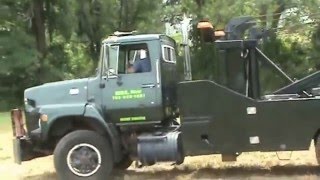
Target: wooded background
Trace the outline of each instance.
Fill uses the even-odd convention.
[[[249,15],[257,18],[259,25],[267,29],[273,29],[273,33],[264,40],[262,47],[264,52],[294,78],[300,78],[312,72],[320,69],[320,22],[320,0],[314,0],[184,0],[170,0],[166,1],[142,0],[0,0],[0,111],[6,110],[19,105],[23,102],[23,93],[24,89],[47,82],[84,77],[93,76],[97,64],[101,40],[117,30],[124,31],[136,30],[140,33],[165,33],[164,22],[175,24],[181,20],[184,14],[192,18],[191,24],[203,19],[209,19],[218,29],[222,29],[232,17]],[[194,78],[205,78],[213,74],[214,66],[212,60],[215,54],[209,53],[214,47],[200,42],[196,28],[191,34],[192,44],[191,51]],[[173,35],[180,42],[179,36]]]

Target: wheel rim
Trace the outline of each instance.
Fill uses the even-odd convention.
[[[92,145],[84,143],[75,146],[68,152],[67,159],[67,163],[70,170],[75,174],[82,177],[87,177],[97,172],[101,165],[101,154],[99,150],[95,147]]]

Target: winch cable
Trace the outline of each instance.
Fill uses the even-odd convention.
[[[287,16],[287,17],[281,18],[279,19],[284,19],[289,18],[288,16],[292,15],[295,16],[306,17],[310,17],[316,15],[320,15],[320,12],[312,13],[307,13],[291,12],[287,12],[287,13],[283,11],[279,13],[275,13],[271,14],[271,13],[260,15],[255,16],[245,15],[239,17],[247,17],[249,16],[255,18],[267,17],[272,16],[281,15],[286,14]],[[287,8],[284,10],[293,9],[293,7],[291,8]]]
[[[298,15],[294,15],[294,17],[292,17],[289,15],[286,17],[281,17],[278,19],[266,20],[260,21],[262,20],[252,21],[245,22],[249,24],[254,23],[258,23],[256,24],[263,23],[269,23],[275,21],[288,21],[293,18],[306,18],[312,22],[308,22],[302,23],[304,22],[298,23],[294,23],[290,24],[293,26],[300,25],[315,24],[319,23],[320,19],[320,13],[318,12],[316,13],[306,14]],[[268,14],[257,16],[251,16],[254,18],[273,16],[281,14],[283,14],[283,11],[282,13]],[[287,27],[285,26],[281,27],[271,28],[268,28],[268,30],[274,29],[275,30],[279,29],[283,29]],[[242,16],[245,17],[247,16]]]

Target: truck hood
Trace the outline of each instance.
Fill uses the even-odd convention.
[[[88,77],[83,79],[69,80],[50,83],[48,83],[38,86],[26,89],[24,93],[25,103],[28,103],[29,105],[36,106],[59,104],[71,104],[86,103],[87,99],[87,89]]]

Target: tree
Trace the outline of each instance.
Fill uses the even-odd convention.
[[[97,64],[101,41],[116,30],[137,30],[141,33],[146,32],[162,32],[161,23],[158,17],[161,11],[160,4],[155,1],[139,0],[134,1],[122,0],[111,0],[107,1],[99,0],[74,0],[70,1],[48,0],[2,0],[0,3],[0,14],[2,18],[0,20],[0,50],[1,54],[0,69],[0,79],[1,85],[0,89],[1,97],[1,104],[7,104],[6,108],[10,107],[14,104],[21,104],[24,89],[46,82],[82,77],[90,75],[94,70]]]
[[[27,21],[24,15],[24,10],[28,3],[26,2],[21,2],[6,0],[0,2],[1,11],[0,30],[0,102],[0,109],[5,109],[9,108],[13,104],[17,104],[18,99],[22,102],[23,94],[21,88],[25,88],[35,84],[35,76],[32,74],[35,70],[36,59],[37,53],[33,38],[26,31],[26,27],[29,25],[25,23]]]
[[[25,88],[47,82],[88,76],[93,73],[98,61],[101,41],[115,31],[131,31],[136,30],[140,33],[164,33],[164,27],[163,22],[174,24],[178,23],[184,14],[192,18],[193,27],[200,19],[209,19],[217,29],[223,29],[227,22],[234,17],[248,15],[256,16],[259,25],[274,29],[274,36],[265,40],[263,44],[263,50],[281,66],[293,76],[298,78],[307,73],[317,70],[320,66],[319,57],[319,27],[317,23],[320,16],[316,15],[320,4],[319,0],[279,0],[275,1],[269,0],[246,0],[242,1],[234,0],[227,1],[209,0],[167,0],[164,4],[158,1],[142,0],[73,0],[69,1],[51,0],[0,0],[0,85],[1,104],[6,104],[7,108],[22,102],[23,92]],[[214,79],[216,75],[214,60],[218,56],[214,52],[214,46],[202,43],[196,28],[193,28],[190,38],[192,42],[191,52],[194,78],[205,78]],[[307,14],[311,14],[313,26],[302,25],[300,18]],[[297,11],[284,20],[282,15],[295,8]],[[284,27],[279,29],[279,24]]]
[[[164,15],[164,19],[173,24],[177,23],[177,15],[185,13],[194,19],[195,23],[203,19],[209,19],[214,25],[216,29],[223,29],[230,19],[239,16],[251,16],[255,17],[259,26],[273,31],[268,38],[265,38],[262,44],[263,51],[290,75],[294,78],[300,78],[316,70],[315,64],[320,64],[315,62],[317,56],[316,43],[316,35],[314,26],[306,25],[301,21],[301,17],[311,14],[310,18],[317,22],[320,16],[315,14],[320,6],[320,2],[315,0],[309,1],[297,0],[299,1],[285,0],[279,0],[275,1],[271,0],[254,0],[238,1],[234,0],[228,1],[206,0],[207,1],[189,0],[181,0],[179,1],[167,1]],[[205,78],[214,79],[217,75],[216,70],[215,59],[219,58],[216,53],[205,53],[208,52],[214,52],[214,45],[204,44],[199,37],[199,33],[194,24],[193,32],[191,36],[192,42],[191,53],[192,51],[192,63],[194,79],[200,79]],[[313,48],[309,48],[312,46],[311,39],[313,39]],[[278,26],[282,24],[282,29]]]

